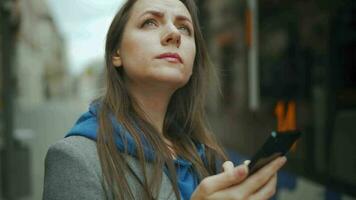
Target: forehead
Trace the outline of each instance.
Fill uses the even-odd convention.
[[[164,13],[166,15],[171,15],[175,16],[176,15],[182,15],[188,18],[189,19],[191,19],[191,15],[186,7],[181,1],[177,0],[138,0],[132,9],[132,17],[139,17],[139,16],[147,11],[156,11]]]

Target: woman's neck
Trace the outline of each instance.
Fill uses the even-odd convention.
[[[133,97],[142,111],[145,116],[152,124],[157,130],[161,135],[163,132],[163,124],[167,109],[171,96],[173,92],[167,89],[166,90],[147,87],[135,87],[131,85],[129,88],[130,93]]]

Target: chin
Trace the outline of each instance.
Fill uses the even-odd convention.
[[[158,68],[157,69],[156,67],[154,71],[151,71],[150,75],[152,79],[158,81],[163,85],[167,86],[171,88],[178,88],[182,87],[187,84],[189,80],[192,73],[190,69],[181,66],[177,67],[167,66],[163,66]]]
[[[169,86],[172,88],[176,88],[177,89],[182,87],[188,83],[189,79],[189,77],[180,75],[181,76],[175,76],[169,75],[171,76],[163,76],[159,78],[159,81],[163,83],[162,84]]]

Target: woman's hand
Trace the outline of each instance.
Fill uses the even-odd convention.
[[[277,177],[277,171],[284,165],[286,161],[286,157],[279,157],[252,175],[250,177],[246,178],[248,174],[248,168],[246,164],[244,164],[234,167],[232,162],[228,161],[224,162],[223,167],[224,171],[222,173],[204,178],[198,186],[192,195],[191,200],[231,200],[229,199],[238,200],[262,200],[271,198],[275,193],[276,189]]]

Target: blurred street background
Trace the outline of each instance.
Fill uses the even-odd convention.
[[[274,198],[280,200],[356,200],[356,54],[355,50],[356,40],[355,0],[317,0],[313,1],[273,0],[196,0],[203,32],[213,63],[218,69],[221,80],[221,94],[213,89],[209,95],[207,109],[213,130],[228,152],[235,164],[251,157],[273,130],[279,131],[300,129],[303,133],[301,140],[296,143],[288,156],[288,161],[278,178],[278,192]],[[100,95],[104,86],[103,77],[104,62],[103,58],[105,35],[112,18],[122,4],[123,0],[0,0],[0,200],[37,200],[42,198],[45,155],[50,144],[64,137],[81,113],[86,111],[91,100]]]

